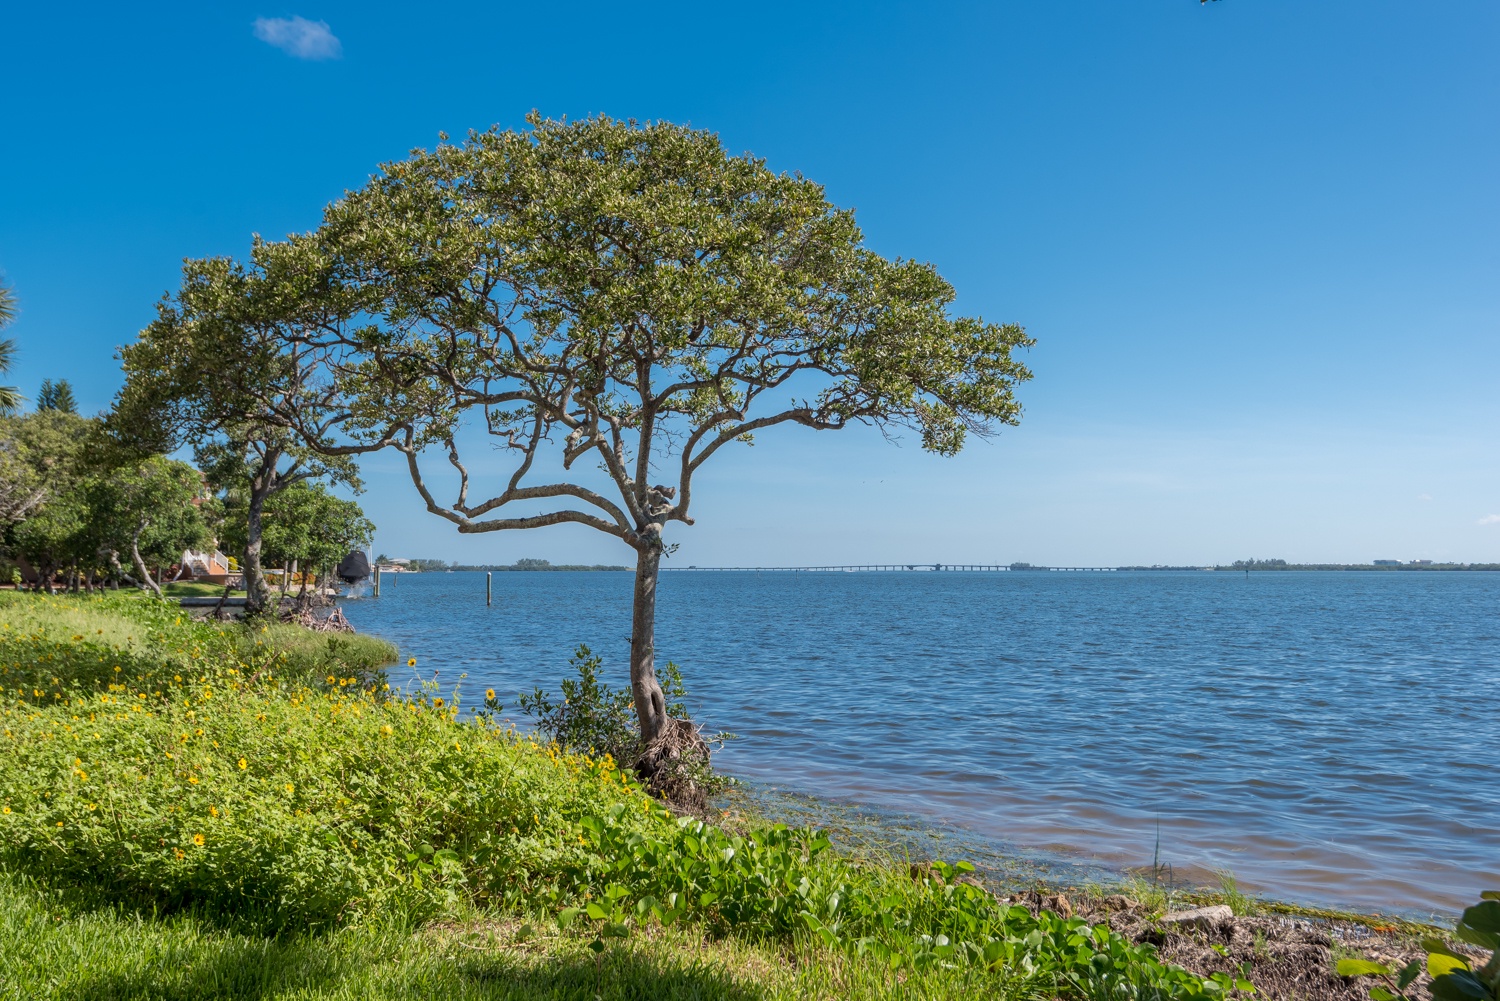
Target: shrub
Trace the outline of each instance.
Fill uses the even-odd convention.
[[[487,723],[461,721],[440,696],[386,701],[368,689],[275,693],[205,685],[175,689],[162,700],[115,692],[3,710],[4,765],[0,767],[0,862],[51,880],[92,888],[112,899],[165,909],[193,905],[272,927],[319,926],[344,920],[375,907],[416,921],[440,913],[463,899],[523,898],[529,880],[557,869],[580,851],[578,819],[635,794],[609,763],[564,756]]]
[[[603,659],[594,654],[587,645],[580,645],[569,663],[578,676],[577,680],[565,677],[561,683],[561,702],[555,702],[539,687],[529,696],[521,693],[518,700],[520,709],[535,721],[538,729],[545,737],[566,751],[589,754],[608,754],[620,761],[632,761],[639,746],[639,729],[631,692],[627,689],[614,689],[598,678]],[[685,692],[677,664],[669,663],[656,671],[666,702],[668,716],[686,717]]]
[[[1463,941],[1492,951],[1488,962],[1476,970],[1468,958],[1455,951],[1440,938],[1424,938],[1421,945],[1428,952],[1425,967],[1432,979],[1429,990],[1434,1001],[1500,1001],[1500,891],[1487,891],[1481,894],[1481,902],[1463,911],[1454,934]],[[1367,960],[1345,959],[1337,963],[1337,972],[1344,976],[1378,976],[1385,984],[1372,987],[1369,992],[1372,1001],[1411,1001],[1409,989],[1422,973],[1423,963],[1414,960],[1399,971],[1381,963]]]

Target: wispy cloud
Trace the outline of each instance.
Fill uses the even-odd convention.
[[[255,37],[297,58],[308,60],[323,60],[340,58],[342,54],[341,41],[332,33],[328,24],[322,21],[310,21],[299,16],[287,18],[257,18],[253,26]]]
[[[1491,514],[1479,519],[1477,524],[1482,525],[1500,524],[1500,514]]]

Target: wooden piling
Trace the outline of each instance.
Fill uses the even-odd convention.
[[[374,568],[373,583],[373,596],[378,598],[380,594],[381,576],[381,571],[378,565]]]
[[[487,607],[492,606],[492,584],[493,572],[486,572],[486,601]]]

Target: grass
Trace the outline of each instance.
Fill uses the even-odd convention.
[[[170,598],[193,597],[209,597],[218,598],[224,595],[224,586],[208,582],[188,581],[176,581],[163,584],[163,592],[165,596]],[[230,591],[230,597],[244,597],[246,593],[243,588]]]
[[[1179,1001],[1223,997],[1226,985],[1162,964],[1151,949],[1076,920],[1004,905],[962,877],[971,866],[935,861],[919,870],[838,856],[820,832],[775,825],[732,832],[669,813],[609,760],[563,754],[495,723],[484,710],[467,715],[434,687],[392,693],[379,668],[395,651],[375,639],[314,633],[294,627],[193,622],[165,603],[122,597],[0,597],[0,869],[8,876],[0,896],[0,981],[12,996],[169,997],[955,997],[986,993]]]
[[[951,999],[1019,997],[1021,990],[1002,977],[976,970],[939,970],[898,976],[830,951],[795,944],[774,948],[732,937],[708,937],[692,927],[658,929],[593,951],[591,937],[578,930],[561,930],[545,916],[472,917],[413,929],[371,921],[326,932],[263,936],[231,931],[187,913],[152,918],[112,908],[81,908],[35,882],[13,878],[0,883],[0,999],[49,998],[89,1001],[232,998],[279,999],[465,999],[646,998],[742,1001],[804,998]]]

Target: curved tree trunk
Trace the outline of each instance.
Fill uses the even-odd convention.
[[[642,747],[655,740],[665,724],[666,714],[664,696],[657,679],[654,664],[654,623],[657,585],[662,547],[649,542],[639,548],[634,588],[630,664],[631,689],[640,729]]]
[[[676,807],[700,815],[706,808],[706,796],[698,780],[709,764],[710,748],[690,719],[669,717],[654,665],[654,616],[661,549],[659,538],[638,549],[638,562],[635,583],[631,653],[632,692],[642,735],[634,770],[652,793]]]
[[[244,571],[247,616],[263,612],[269,599],[269,589],[265,581],[261,563],[262,541],[262,518],[266,492],[252,486],[248,509],[246,545]]]
[[[162,590],[152,578],[139,551],[139,539],[148,524],[147,520],[141,519],[131,541],[131,552],[133,565],[138,573],[143,589],[150,589],[158,598],[162,597]]]

